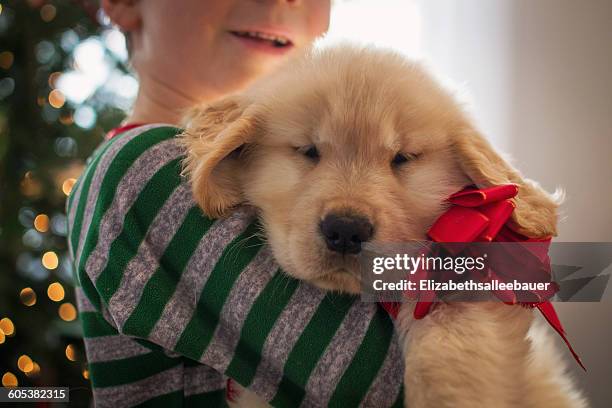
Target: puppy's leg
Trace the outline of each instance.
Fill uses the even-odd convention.
[[[404,347],[406,369],[405,373],[406,405],[412,408],[433,407],[473,408],[478,407],[511,407],[522,406],[526,363],[530,345],[526,337],[533,316],[532,311],[518,306],[509,306],[498,302],[440,304],[425,319],[414,321],[412,317],[413,306],[406,304],[402,307],[398,321]]]

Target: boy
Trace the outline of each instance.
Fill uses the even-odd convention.
[[[114,136],[96,151],[68,200],[69,242],[80,285],[77,291],[95,403],[99,406],[157,405],[162,406],[224,406],[226,397],[232,398],[231,380],[249,388],[275,406],[401,406],[403,369],[399,348],[388,316],[378,307],[349,296],[330,295],[307,284],[290,279],[280,271],[269,250],[258,237],[254,214],[247,208],[238,208],[227,220],[208,219],[193,202],[190,188],[180,176],[182,153],[174,140],[181,111],[193,104],[211,101],[228,93],[239,91],[295,50],[308,45],[328,28],[330,5],[328,0],[299,1],[185,0],[179,3],[168,0],[105,0],[101,3],[112,21],[126,33],[133,66],[140,80],[139,94],[125,127],[114,130]]]

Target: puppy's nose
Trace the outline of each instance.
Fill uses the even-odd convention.
[[[373,226],[368,219],[362,216],[358,216],[340,215],[331,213],[327,215],[319,224],[320,229],[329,250],[337,252],[355,254],[361,252],[361,243],[367,241],[373,236]]]

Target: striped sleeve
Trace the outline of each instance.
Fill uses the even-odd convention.
[[[403,369],[401,356],[391,320],[375,304],[361,303],[357,297],[327,293],[289,277],[282,272],[261,237],[261,230],[252,208],[240,207],[224,220],[208,219],[192,200],[190,187],[180,176],[182,152],[175,139],[178,129],[152,125],[125,132],[102,145],[92,157],[68,200],[69,244],[79,284],[77,291],[89,358],[119,349],[127,353],[98,358],[90,371],[94,393],[112,388],[119,393],[155,377],[174,378],[177,384],[155,395],[167,405],[175,398],[196,395],[199,399],[215,398],[222,386],[219,379],[227,375],[278,407],[313,406],[401,406]],[[183,377],[188,370],[201,371],[202,384],[192,384],[193,392],[182,389],[175,372],[182,369]],[[124,376],[111,374],[123,371]]]

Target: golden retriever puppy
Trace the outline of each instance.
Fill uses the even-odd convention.
[[[557,202],[534,183],[525,179],[493,150],[452,96],[439,86],[422,67],[391,51],[341,44],[308,51],[241,95],[232,96],[196,110],[189,117],[182,140],[187,150],[185,172],[192,180],[194,198],[209,216],[225,216],[233,207],[244,202],[256,207],[275,257],[287,274],[326,289],[357,293],[361,290],[357,257],[364,241],[398,242],[426,239],[426,231],[445,210],[445,198],[467,185],[488,186],[511,183],[520,185],[512,221],[517,231],[533,238],[556,235]],[[541,358],[527,335],[533,321],[533,311],[496,302],[442,304],[421,321],[412,320],[412,304],[405,303],[397,320],[406,360],[406,406],[418,407],[583,407],[585,403],[562,372],[561,358],[548,349],[546,358]],[[548,339],[543,346],[553,347]]]

